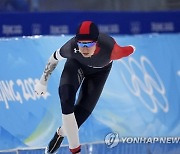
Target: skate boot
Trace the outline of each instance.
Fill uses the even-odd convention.
[[[58,149],[60,146],[64,138],[64,137],[60,135],[56,132],[54,136],[49,143],[45,150],[45,154],[56,154]]]
[[[81,150],[81,146],[78,147],[74,149],[70,149],[70,150],[72,153],[73,154],[80,154]]]

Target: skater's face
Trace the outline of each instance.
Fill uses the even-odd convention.
[[[77,43],[81,54],[82,54],[83,57],[91,57],[94,53],[94,52],[96,49],[96,42],[88,41],[78,41],[78,43]]]

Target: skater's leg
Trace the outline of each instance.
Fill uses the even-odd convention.
[[[86,77],[83,82],[80,91],[79,96],[77,102],[75,106],[75,110],[74,111],[76,119],[79,128],[82,124],[83,124],[92,112],[101,94],[106,81],[110,71],[112,65],[110,64],[111,65],[107,66],[100,71],[98,71],[98,72]]]
[[[63,123],[62,128],[60,128],[55,134],[55,138],[54,136],[52,140],[56,140],[56,137],[57,135],[62,137],[66,135],[68,139],[69,144],[71,149],[79,147],[80,143],[79,144],[78,129],[76,120],[74,116],[74,103],[77,90],[79,87],[83,78],[82,75],[81,70],[78,63],[75,62],[77,61],[72,60],[68,60],[65,65],[64,70],[63,70],[60,82],[59,90],[59,94],[61,101],[62,115],[62,119]],[[73,130],[69,130],[70,126],[72,129]],[[61,143],[57,146],[56,147],[59,147]],[[71,132],[75,132],[73,134],[73,136]],[[49,148],[49,144],[47,148],[48,150]],[[74,140],[75,138],[76,142]],[[58,148],[56,148],[57,151]]]
[[[67,62],[63,71],[60,83],[59,92],[61,102],[62,114],[62,121],[63,127],[69,143],[69,146],[70,150],[76,150],[80,149],[79,135],[78,131],[78,127],[74,114],[74,105],[75,101],[76,93],[83,79],[82,72],[82,71],[79,64],[76,60],[71,60]]]

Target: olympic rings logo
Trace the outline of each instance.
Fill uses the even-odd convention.
[[[166,96],[166,91],[163,83],[161,79],[156,70],[148,58],[144,56],[140,56],[140,63],[133,58],[132,57],[128,58],[128,62],[125,62],[125,60],[117,60],[126,68],[124,69],[128,72],[121,71],[121,76],[125,84],[131,93],[135,96],[139,98],[139,99],[146,108],[150,111],[154,113],[158,113],[158,105],[164,112],[168,112],[169,108],[169,104],[167,99]],[[127,79],[127,74],[125,77],[125,73],[130,75],[130,80]]]

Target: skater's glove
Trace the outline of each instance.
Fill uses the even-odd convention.
[[[38,82],[37,84],[36,82],[34,89],[36,94],[38,95],[42,95],[46,93],[47,91],[47,85],[41,84],[43,83]]]

